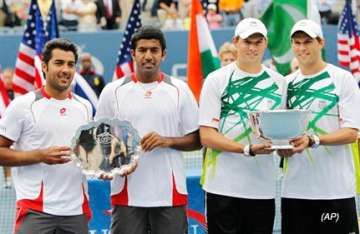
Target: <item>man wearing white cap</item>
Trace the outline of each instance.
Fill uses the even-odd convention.
[[[360,128],[360,109],[355,107],[360,103],[360,97],[356,81],[349,72],[327,63],[322,59],[321,52],[324,46],[324,38],[320,26],[311,20],[301,20],[295,24],[291,32],[292,49],[299,63],[299,70],[286,77],[288,84],[287,108],[292,109],[303,109],[311,111],[308,127],[310,134],[298,138],[291,141],[294,146],[294,150],[282,150],[277,152],[285,158],[285,170],[282,191],[282,234],[338,234],[359,233],[355,202],[355,179],[352,152],[350,144],[356,141],[358,129]]]
[[[208,228],[209,234],[235,234],[239,233],[254,234],[272,234],[275,212],[275,167],[269,144],[262,143],[251,134],[251,129],[248,122],[248,113],[252,111],[267,110],[285,107],[285,98],[283,94],[286,90],[286,82],[282,76],[261,64],[264,52],[267,46],[267,30],[261,21],[252,18],[248,18],[243,20],[237,25],[233,41],[237,49],[237,57],[235,61],[215,71],[208,76],[203,87],[200,100],[200,119],[199,119],[201,142],[207,148],[202,179],[203,189],[207,192],[206,199]]]

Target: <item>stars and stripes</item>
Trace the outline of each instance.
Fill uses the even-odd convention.
[[[32,0],[30,5],[29,14],[26,25],[24,34],[21,42],[15,69],[15,74],[13,84],[14,93],[24,94],[30,91],[35,90],[43,86],[45,82],[41,68],[42,54],[43,49],[47,41],[55,38],[59,38],[59,34],[56,13],[55,4],[53,0],[48,14],[44,21],[41,15],[37,0]],[[76,73],[72,84],[74,93],[88,100],[93,107],[93,111],[95,112],[98,100],[96,94],[82,76]]]
[[[44,80],[41,69],[42,48],[47,41],[58,36],[55,6],[53,1],[51,8],[45,22],[44,22],[40,12],[40,10],[36,0],[32,0],[30,5],[28,17],[23,36],[20,45],[15,67],[15,72],[13,84],[14,92],[23,94],[36,89],[42,86],[44,82]]]
[[[338,58],[340,65],[348,67],[358,82],[359,82],[360,78],[360,41],[359,30],[356,19],[353,15],[350,2],[346,0],[345,6],[339,20],[337,40],[338,50]]]
[[[133,64],[130,52],[131,48],[131,38],[134,32],[136,32],[139,27],[141,27],[141,20],[140,18],[141,10],[140,0],[135,0],[130,14],[128,20],[123,36],[122,42],[119,50],[118,55],[116,67],[114,77],[114,79],[118,79],[127,75],[133,72],[134,71]]]

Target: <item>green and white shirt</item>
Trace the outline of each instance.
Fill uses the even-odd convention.
[[[284,77],[277,73],[263,66],[262,70],[257,74],[252,74],[246,73],[238,68],[234,62],[217,70],[210,74],[205,81],[202,91],[200,101],[200,117],[199,122],[200,126],[206,126],[215,128],[227,137],[232,139],[237,142],[244,144],[252,144],[261,142],[252,133],[249,125],[248,116],[249,111],[267,110],[285,107],[285,97],[283,94],[286,90],[286,83]],[[234,197],[257,199],[270,199],[275,197],[276,166],[271,155],[259,155],[255,157],[245,157],[241,154],[207,149],[202,178],[203,187],[207,192]]]
[[[317,74],[309,76],[303,76],[299,70],[292,74],[286,77],[288,84],[288,94],[287,105],[289,109],[306,109],[311,111],[312,115],[308,126],[309,130],[319,135],[330,133],[342,128],[348,127],[358,129],[360,128],[360,110],[358,106],[360,103],[360,94],[355,80],[350,73],[333,65],[329,64],[322,71]],[[306,149],[303,153],[295,155],[285,161],[285,173],[282,190],[282,197],[288,198],[309,199],[337,199],[355,197],[355,182],[354,169],[351,145],[337,145],[335,146],[320,146],[315,149]]]

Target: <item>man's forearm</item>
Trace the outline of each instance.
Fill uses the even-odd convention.
[[[40,157],[38,157],[36,151],[28,151],[26,152],[22,151],[18,151],[8,148],[4,147],[0,147],[0,164],[4,166],[21,166],[35,164],[40,162]]]
[[[218,150],[223,151],[238,153],[243,153],[243,151],[244,145],[236,142],[226,137],[217,131],[216,129],[209,127],[202,126],[201,128],[200,126],[200,135],[201,143],[203,146]]]
[[[339,145],[348,144],[356,142],[356,140],[358,136],[358,132],[356,129],[348,128],[343,128],[331,133],[319,136],[321,145]]]
[[[191,151],[200,149],[201,147],[199,132],[198,129],[197,131],[186,135],[182,137],[168,137],[168,139],[172,141],[170,148],[183,151]]]

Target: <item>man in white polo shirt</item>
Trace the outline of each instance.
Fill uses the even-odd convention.
[[[163,33],[158,29],[151,26],[144,26],[133,35],[131,41],[131,52],[135,67],[135,73],[128,77],[118,80],[107,85],[101,94],[95,119],[108,118],[115,118],[129,121],[138,132],[141,137],[141,146],[144,152],[140,155],[137,169],[131,174],[124,177],[116,176],[111,183],[111,200],[113,207],[111,233],[142,234],[147,234],[149,226],[151,233],[164,233],[178,234],[187,233],[186,205],[187,201],[186,178],[181,150],[194,150],[200,148],[197,119],[198,119],[198,108],[194,97],[187,85],[183,82],[160,72],[160,64],[165,59],[166,51],[166,44]]]
[[[79,126],[84,124],[91,119],[92,111],[90,103],[83,99],[72,94],[70,90],[70,85],[74,77],[76,62],[78,57],[76,46],[68,40],[60,39],[55,39],[48,42],[44,48],[42,69],[46,79],[46,85],[41,89],[16,98],[9,106],[0,122],[0,164],[13,167],[13,176],[17,199],[16,206],[17,210],[15,232],[27,234],[72,233],[88,234],[88,229],[87,225],[91,215],[88,202],[87,187],[86,179],[74,162],[70,161],[70,150],[71,140]]]
[[[320,234],[359,233],[355,202],[355,180],[353,158],[350,144],[356,141],[360,123],[360,109],[356,107],[360,104],[360,97],[357,84],[351,73],[326,62],[322,59],[321,52],[325,43],[321,28],[318,24],[310,20],[301,20],[294,25],[291,32],[291,38],[292,50],[299,63],[299,69],[295,72],[286,77],[288,84],[287,108],[292,109],[299,109],[310,110],[311,114],[308,127],[310,133],[290,142],[294,145],[294,150],[283,150],[278,153],[284,157],[284,176],[282,190],[282,234]]]
[[[270,110],[284,107],[286,84],[284,78],[279,74],[260,64],[267,45],[267,30],[261,21],[253,18],[246,18],[237,25],[233,41],[237,49],[237,60],[209,74],[205,81],[200,100],[200,134],[202,144],[207,147],[204,169],[204,173],[202,177],[203,189],[207,192],[206,199],[208,228],[209,234],[235,234],[239,233],[254,234],[272,234],[275,214],[275,197],[276,167],[269,144],[262,143],[252,135],[248,117],[249,111]]]

